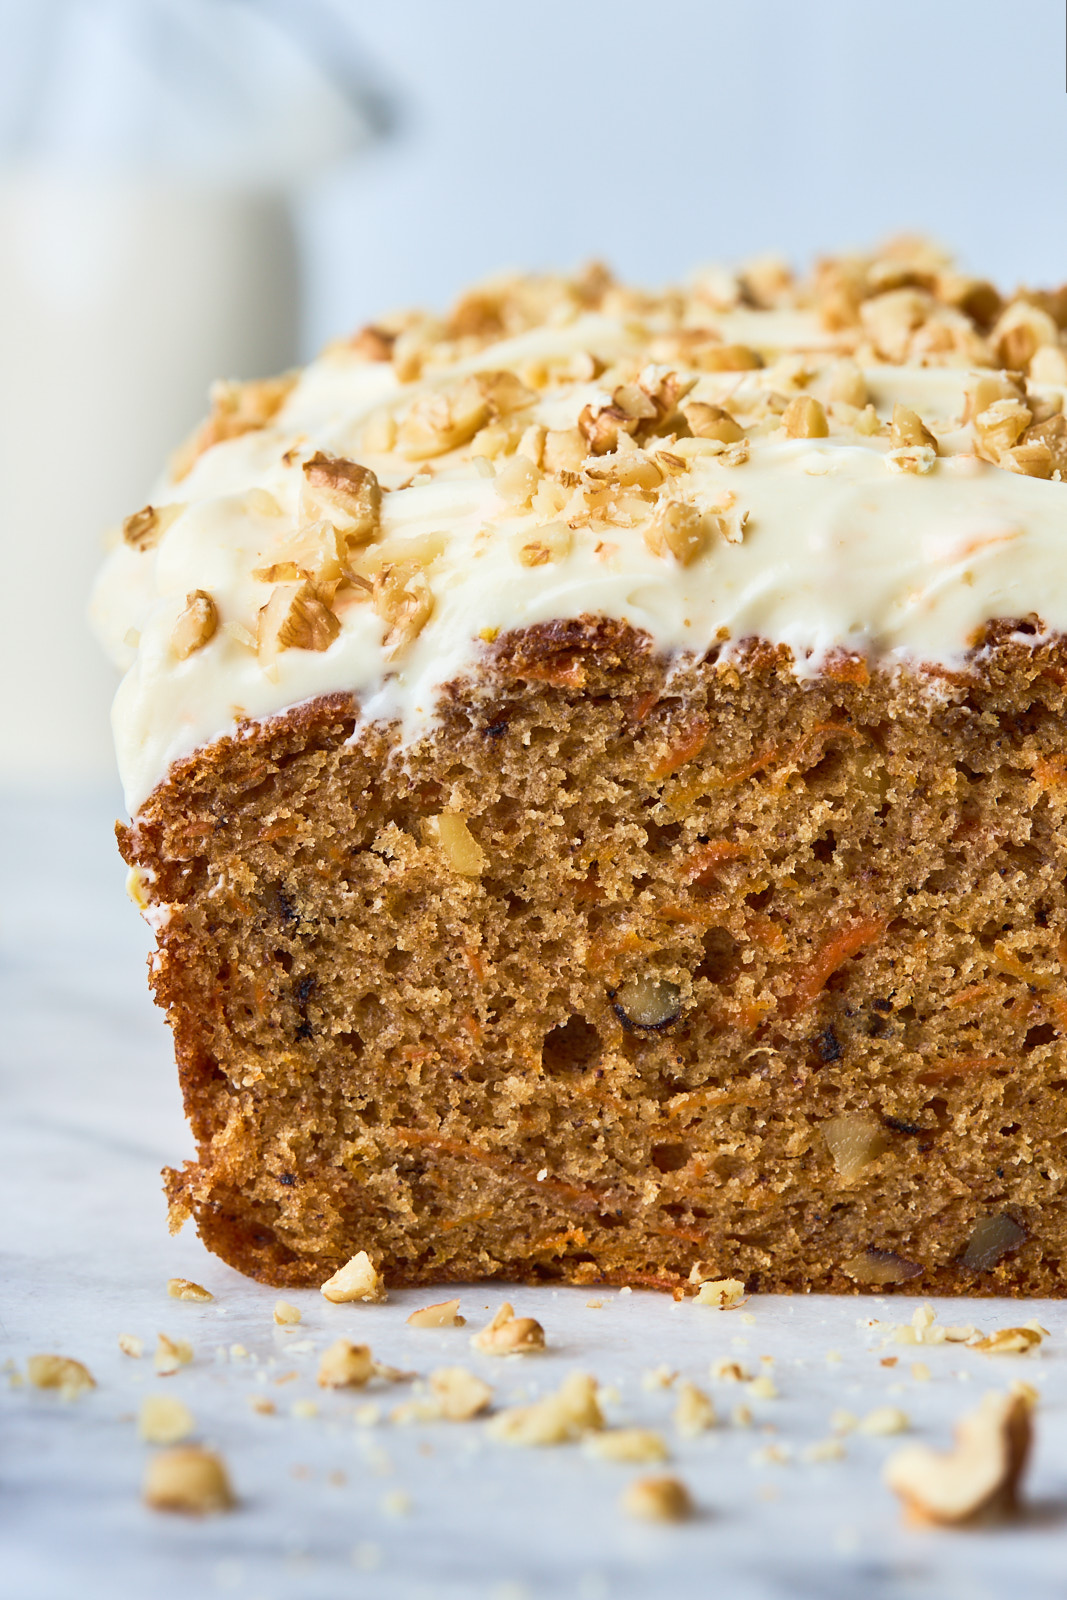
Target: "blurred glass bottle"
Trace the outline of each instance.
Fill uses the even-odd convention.
[[[208,384],[218,376],[258,376],[291,366],[299,353],[299,276],[290,195],[319,169],[351,152],[382,127],[381,103],[365,85],[336,12],[301,0],[0,0],[0,384],[0,549],[4,602],[0,632],[0,779],[31,782],[99,776],[112,770],[107,713],[115,682],[83,620],[87,593],[100,558],[102,530],[144,502],[167,454],[206,410]]]

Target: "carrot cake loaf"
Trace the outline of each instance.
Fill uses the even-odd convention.
[[[150,982],[170,1022],[197,1159],[165,1174],[175,1225],[191,1215],[208,1247],[245,1272],[276,1285],[318,1284],[362,1249],[393,1285],[488,1278],[684,1286],[729,1275],[761,1289],[1064,1293],[1067,1209],[1067,289],[1002,296],[924,243],[904,239],[874,256],[826,259],[804,280],[770,259],[654,295],[622,287],[605,271],[491,281],[444,316],[394,315],[331,347],[300,374],[216,388],[211,412],[154,497],[116,536],[93,602],[98,627],[124,671],[113,720],[131,821],[117,829],[133,896],[156,932]]]

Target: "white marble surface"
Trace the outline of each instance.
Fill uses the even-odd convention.
[[[1007,1594],[1062,1596],[1067,1509],[1067,1303],[944,1302],[945,1320],[974,1320],[987,1329],[1036,1314],[1052,1332],[1039,1357],[991,1358],[955,1347],[881,1349],[864,1315],[903,1321],[916,1302],[761,1297],[726,1315],[648,1294],[604,1294],[602,1309],[587,1308],[588,1291],[515,1290],[515,1307],[544,1321],[552,1348],[545,1357],[496,1363],[469,1350],[466,1331],[411,1331],[403,1318],[426,1294],[395,1295],[385,1307],[330,1306],[316,1294],[290,1294],[305,1316],[295,1334],[272,1327],[273,1292],[244,1280],[205,1253],[192,1233],[168,1237],[157,1170],[188,1152],[163,1025],[144,989],[145,932],[122,894],[123,872],[109,837],[115,800],[102,796],[9,800],[0,807],[0,1051],[5,1099],[0,1151],[0,1231],[3,1243],[0,1361],[51,1350],[85,1360],[99,1386],[74,1404],[25,1386],[0,1388],[0,1590],[14,1600],[166,1600],[229,1595],[252,1600],[635,1600],[645,1596],[900,1600],[991,1600]],[[626,1522],[617,1506],[623,1485],[641,1470],[588,1459],[577,1447],[521,1452],[487,1440],[480,1424],[361,1427],[354,1412],[375,1398],[386,1412],[408,1392],[326,1393],[315,1388],[316,1351],[339,1334],[370,1342],[379,1358],[424,1372],[441,1363],[467,1362],[494,1383],[499,1403],[554,1387],[566,1371],[583,1367],[620,1391],[611,1415],[666,1427],[674,1461],[701,1508],[692,1524],[659,1529]],[[1008,1529],[963,1533],[906,1530],[878,1474],[896,1440],[849,1434],[841,1462],[804,1464],[802,1447],[828,1435],[831,1410],[895,1403],[911,1415],[914,1436],[943,1444],[959,1412],[1021,1375],[1042,1390],[1027,1517]],[[148,1511],[138,1497],[147,1454],[132,1419],[145,1393],[180,1394],[198,1418],[198,1437],[224,1452],[241,1502],[234,1514],[195,1522]],[[670,1391],[643,1388],[641,1373],[662,1362],[710,1388],[725,1417],[742,1396],[735,1385],[708,1382],[709,1362],[725,1354],[755,1368],[770,1355],[780,1399],[752,1400],[753,1428],[724,1425],[690,1442],[672,1436]],[[167,1380],[116,1348],[120,1330],[142,1335],[150,1351],[158,1330],[193,1341],[195,1362]],[[168,1276],[188,1275],[216,1293],[210,1306],[168,1300]],[[461,1299],[472,1328],[502,1294],[472,1287]],[[791,1453],[784,1465],[753,1459],[770,1444]],[[255,1415],[249,1395],[271,1395],[277,1415]],[[293,1401],[315,1399],[315,1419],[291,1416]],[[398,1490],[411,1499],[406,1515],[388,1508]],[[929,1365],[930,1381],[912,1378],[914,1358]],[[248,1357],[217,1357],[238,1342]]]

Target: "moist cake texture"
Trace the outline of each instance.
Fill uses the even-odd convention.
[[[97,622],[129,669],[115,711],[132,821],[118,830],[135,897],[158,935],[150,979],[170,1022],[198,1158],[166,1176],[175,1223],[191,1215],[211,1249],[274,1284],[318,1284],[360,1248],[397,1284],[496,1277],[683,1286],[734,1275],[753,1288],[1063,1293],[1067,997],[1067,650],[1065,293],[1000,295],[907,240],[877,257],[827,261],[804,283],[768,261],[655,297],[620,288],[607,275],[506,281],[473,292],[445,319],[397,317],[329,351],[299,379],[219,389],[213,413],[151,505],[129,519],[97,590]]]

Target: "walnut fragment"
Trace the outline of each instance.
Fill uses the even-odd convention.
[[[521,1355],[542,1352],[545,1347],[545,1333],[540,1323],[529,1317],[515,1317],[512,1306],[505,1302],[498,1310],[490,1322],[471,1338],[471,1345],[484,1353],[496,1356]]]
[[[196,1447],[185,1446],[164,1451],[149,1462],[144,1483],[144,1500],[151,1509],[201,1515],[231,1510],[236,1503],[224,1462],[216,1453]]]
[[[320,1291],[324,1297],[334,1303],[342,1303],[354,1301],[377,1302],[385,1300],[386,1294],[384,1283],[366,1251],[360,1251],[323,1284]]]
[[[364,1344],[357,1344],[341,1337],[330,1345],[321,1357],[316,1381],[320,1387],[338,1388],[363,1387],[374,1374],[374,1364],[370,1347]]]
[[[901,1498],[912,1520],[954,1526],[1013,1514],[1017,1509],[1019,1483],[1029,1455],[1032,1433],[1030,1404],[1023,1395],[990,1393],[985,1396],[978,1410],[963,1418],[957,1429],[955,1447],[942,1454],[918,1443],[895,1453],[886,1464],[883,1481]]]
[[[73,1358],[50,1354],[30,1356],[27,1365],[27,1374],[30,1384],[38,1388],[59,1390],[63,1399],[72,1399],[89,1389],[96,1387],[95,1379],[84,1364]]]
[[[621,1509],[629,1516],[648,1521],[675,1522],[686,1520],[693,1515],[694,1508],[691,1496],[685,1484],[676,1477],[665,1475],[634,1480],[621,1496]]]
[[[420,1328],[460,1327],[465,1325],[466,1319],[459,1314],[460,1300],[456,1299],[433,1304],[419,1309],[411,1313],[406,1320],[409,1326]]]

